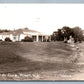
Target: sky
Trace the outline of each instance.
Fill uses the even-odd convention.
[[[15,4],[8,4],[2,3],[4,4],[0,4],[0,29],[8,29],[12,30],[22,28],[28,27],[27,28],[41,32],[44,34],[51,34],[59,28],[63,28],[61,27],[65,26],[73,27],[77,26],[82,27],[80,28],[84,29],[84,4],[19,4],[21,3]]]

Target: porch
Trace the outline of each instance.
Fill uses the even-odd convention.
[[[34,42],[43,42],[45,40],[47,42],[48,38],[50,42],[51,40],[50,36],[42,35],[33,35],[32,37]]]

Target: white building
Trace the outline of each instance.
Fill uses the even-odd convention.
[[[5,38],[11,38],[9,39],[13,41],[13,42],[17,41],[21,41],[23,39],[27,36],[32,38],[34,40],[32,41],[40,42],[38,41],[43,42],[44,39],[47,39],[45,38],[50,36],[46,35],[45,35],[37,31],[31,30],[27,29],[29,28],[25,28],[23,29],[18,29],[13,31],[0,33],[0,40],[5,41]]]

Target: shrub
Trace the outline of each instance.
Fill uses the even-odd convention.
[[[5,41],[10,42],[11,42],[10,38],[6,37],[8,38],[5,38]]]
[[[45,39],[44,39],[43,42],[50,42],[48,38],[47,40]]]
[[[0,39],[1,42],[3,40],[1,39]]]
[[[27,36],[25,38],[20,41],[24,42],[33,42],[33,39]]]
[[[64,43],[67,43],[67,41],[64,41]]]

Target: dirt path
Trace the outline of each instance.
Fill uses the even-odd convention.
[[[75,46],[72,46],[73,52],[72,57],[73,55],[71,62],[76,65],[78,66],[77,71],[77,73],[75,70],[75,72],[71,78],[69,79],[72,80],[80,80],[78,81],[83,80],[84,80],[84,50],[82,45],[84,44],[78,43],[76,44],[72,44]]]

